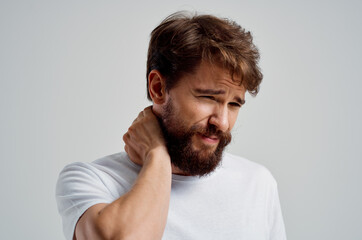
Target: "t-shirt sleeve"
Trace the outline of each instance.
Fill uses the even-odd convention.
[[[81,215],[90,207],[99,203],[112,203],[115,199],[105,185],[99,176],[99,173],[95,167],[90,164],[82,163],[74,163],[66,166],[60,173],[56,186],[56,199],[58,207],[58,210],[62,218],[63,226],[63,231],[66,239],[71,240],[73,239],[74,232],[76,224]]]
[[[270,235],[270,240],[287,240],[286,235],[284,223],[280,204],[279,196],[277,188],[276,182],[272,189],[271,196],[271,209],[269,217]]]

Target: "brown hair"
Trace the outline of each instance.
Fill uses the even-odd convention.
[[[258,92],[263,76],[258,65],[259,57],[259,53],[257,47],[253,44],[251,33],[247,32],[243,28],[233,21],[226,19],[222,19],[209,15],[191,15],[184,12],[176,12],[165,19],[152,32],[148,50],[147,69],[147,79],[151,70],[156,69],[166,78],[166,91],[175,86],[182,75],[186,73],[193,73],[203,60],[209,61],[210,63],[217,64],[229,70],[231,77],[237,76],[248,92],[255,96]],[[148,91],[148,99],[151,100],[150,96]]]

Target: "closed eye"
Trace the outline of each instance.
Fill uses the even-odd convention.
[[[199,97],[208,99],[212,100],[216,100],[215,97],[211,96],[205,96],[207,95],[203,96],[199,96]]]
[[[229,105],[233,107],[236,107],[241,108],[242,106],[242,105],[236,102],[230,102]]]
[[[205,95],[201,96],[198,97],[202,98],[207,99],[215,101],[218,101],[218,99],[217,99],[213,96],[208,95]],[[229,105],[233,107],[241,108],[242,106],[243,105],[237,102],[230,102]]]

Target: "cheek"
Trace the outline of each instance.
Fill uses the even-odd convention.
[[[191,123],[192,125],[203,121],[208,119],[211,114],[212,116],[212,112],[213,110],[212,105],[208,104],[203,104],[196,100],[197,101],[184,101],[180,112],[181,116],[180,117],[184,118],[186,121]]]

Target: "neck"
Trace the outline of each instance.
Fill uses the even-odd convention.
[[[186,173],[185,172],[181,170],[177,167],[172,164],[171,163],[172,170],[172,174],[180,175],[185,176],[191,176],[190,174]]]

